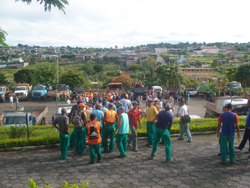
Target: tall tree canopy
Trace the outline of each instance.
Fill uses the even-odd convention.
[[[6,79],[5,75],[2,73],[0,73],[0,84],[5,84],[7,80]]]
[[[20,70],[14,74],[14,81],[17,83],[29,83],[31,85],[35,85],[37,81],[36,80],[36,71],[34,70],[27,69],[23,69],[21,70]]]
[[[62,83],[71,86],[69,87],[73,90],[74,87],[82,87],[86,82],[85,78],[83,74],[83,72],[74,70],[70,70],[66,72],[64,72],[64,73],[60,75],[60,83]]]
[[[250,85],[250,65],[248,64],[243,64],[245,65],[241,65],[238,69],[237,73],[235,75],[236,80],[240,82],[241,82],[242,86],[245,87],[249,87]]]
[[[44,10],[46,11],[48,11],[46,10],[51,11],[51,7],[53,6],[58,8],[59,10],[63,11],[64,14],[66,14],[65,11],[65,5],[66,5],[70,4],[68,2],[68,0],[37,0],[37,2],[39,2],[41,4],[45,3],[44,4]],[[27,2],[25,3],[29,4],[33,1],[31,0],[21,0],[22,2]],[[16,0],[16,1],[20,1],[20,0]]]

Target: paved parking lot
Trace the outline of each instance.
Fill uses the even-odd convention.
[[[175,161],[168,163],[165,160],[165,150],[163,145],[160,145],[156,153],[154,160],[148,160],[152,149],[145,146],[147,140],[140,140],[138,147],[140,151],[136,153],[128,150],[126,158],[122,159],[117,158],[119,153],[116,147],[112,154],[103,154],[104,163],[97,163],[93,165],[89,164],[89,152],[87,147],[87,152],[83,155],[75,155],[71,149],[68,153],[71,158],[67,160],[61,160],[59,148],[53,149],[43,149],[43,150],[8,152],[0,153],[0,187],[11,187],[15,188],[22,187],[27,187],[28,178],[33,178],[40,187],[45,187],[46,184],[50,184],[54,187],[59,187],[65,180],[71,183],[79,184],[82,182],[89,182],[90,187],[158,187],[178,188],[223,187],[237,187],[239,188],[250,187],[250,174],[249,153],[236,151],[236,161],[235,165],[228,164],[225,166],[220,164],[220,158],[217,154],[219,150],[218,141],[215,135],[208,136],[194,136],[192,144],[185,141],[177,141],[176,138],[172,138],[172,157]]]

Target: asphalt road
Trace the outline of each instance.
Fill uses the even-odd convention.
[[[49,101],[37,100],[35,101],[19,101],[21,102],[17,105],[20,107],[27,106],[48,106],[48,112],[46,116],[46,124],[48,125],[52,123],[52,116],[56,114],[56,102],[54,101]],[[189,105],[189,109],[190,115],[197,115],[201,117],[204,117],[205,113],[205,109],[203,107],[202,98],[203,100],[203,95],[201,95],[197,97],[191,97],[190,100]],[[14,108],[10,108],[9,103],[7,102],[5,103],[0,103],[0,114],[4,112],[2,111],[12,111],[16,109]],[[146,105],[145,101],[142,101],[141,107],[142,111],[145,109]],[[63,106],[68,105],[64,102],[60,101],[58,104],[58,106]],[[178,106],[177,105],[174,106],[175,113],[175,115],[178,108]]]

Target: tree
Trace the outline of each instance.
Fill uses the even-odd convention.
[[[5,75],[2,73],[0,73],[0,84],[5,84],[7,80],[6,79]]]
[[[86,82],[85,78],[82,72],[74,70],[68,70],[68,71],[63,73],[63,74],[60,75],[60,83],[62,83],[70,86],[71,90],[72,89],[75,87],[82,87]]]
[[[242,86],[245,87],[249,87],[250,85],[250,66],[249,64],[246,64],[242,65],[239,67],[237,72],[235,76],[236,80],[236,81],[241,82]]]
[[[40,4],[44,3],[44,10],[46,11],[48,11],[46,10],[51,11],[51,7],[53,6],[58,8],[59,10],[63,11],[64,14],[66,14],[65,11],[65,5],[66,5],[70,4],[68,2],[68,0],[38,0],[36,1],[40,3]],[[26,2],[28,5],[33,1],[31,0],[22,0],[22,2]],[[21,0],[17,0],[15,1],[19,1]]]
[[[32,57],[30,59],[30,64],[35,64],[36,60],[36,58]]]
[[[104,68],[103,69],[103,65],[99,64],[95,64],[93,68],[95,72],[102,72]]]
[[[79,69],[85,71],[87,75],[94,75],[95,73],[94,68],[93,70],[93,65],[90,63],[85,64],[83,67],[82,67]]]
[[[36,85],[37,83],[36,75],[37,75],[35,70],[27,69],[23,69],[21,70],[20,70],[14,74],[14,81],[17,83],[27,83],[31,85]]]
[[[216,67],[220,65],[219,64],[217,60],[213,60],[212,67]]]
[[[6,32],[0,28],[0,45],[5,46],[3,47],[7,47],[9,46],[5,43],[6,39],[7,32]]]
[[[38,83],[43,84],[49,84],[54,85],[52,84],[57,84],[57,69],[55,64],[53,63],[47,63],[40,65],[37,69],[37,79]],[[63,70],[60,66],[59,68],[59,78],[62,73],[63,73]],[[63,82],[58,82],[61,83]]]
[[[122,87],[126,90],[129,90],[131,85],[132,85],[132,80],[128,77],[130,76],[125,75],[122,75],[118,76],[114,78],[113,78],[111,82],[114,83],[122,83]]]

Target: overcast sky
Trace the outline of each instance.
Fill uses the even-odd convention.
[[[134,46],[144,44],[166,42],[174,43],[183,42],[250,42],[249,8],[250,0],[245,0],[236,1],[234,0],[149,0],[93,0],[89,1],[85,0],[68,0],[69,4],[65,9],[66,15],[61,11],[56,8],[52,7],[51,12],[44,12],[44,7],[35,1],[29,5],[20,1],[10,0],[0,0],[0,27],[8,33],[7,40],[8,45],[17,45],[18,43],[31,45],[48,46],[63,46],[94,47],[115,47],[116,44],[120,49],[124,46]]]

